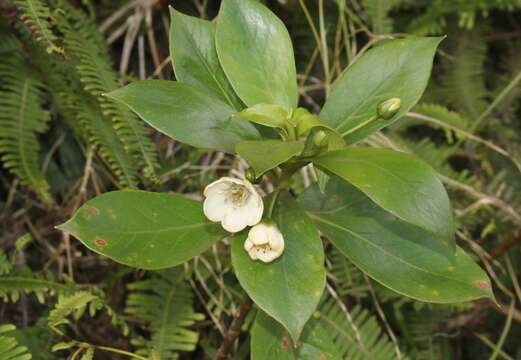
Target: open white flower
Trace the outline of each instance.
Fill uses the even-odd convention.
[[[284,240],[283,236],[277,227],[270,223],[261,222],[250,229],[248,236],[244,244],[244,248],[248,253],[251,259],[256,260],[258,259],[264,262],[270,262],[281,256],[284,250]]]
[[[214,222],[221,222],[224,229],[230,232],[239,232],[247,226],[252,226],[256,224],[261,220],[264,208],[262,198],[249,181],[228,177],[224,177],[206,186],[204,193],[205,199],[203,207],[204,213],[208,219]]]

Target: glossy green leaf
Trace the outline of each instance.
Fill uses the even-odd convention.
[[[85,203],[70,220],[57,228],[72,234],[91,250],[128,266],[146,269],[160,269],[176,266],[198,255],[227,235],[219,224],[211,223],[204,216],[201,203],[179,195],[125,190],[105,193]]]
[[[242,287],[260,308],[283,325],[289,332],[294,341],[297,340],[305,324],[315,309],[321,297],[325,285],[326,273],[324,267],[324,257],[323,246],[315,226],[288,193],[282,193],[278,198],[272,219],[277,223],[284,237],[285,243],[283,255],[269,264],[251,260],[243,246],[247,234],[232,239],[232,263],[237,277]]]
[[[339,176],[352,184],[383,208],[403,220],[409,222],[435,234],[443,239],[454,249],[454,236],[455,230],[451,206],[446,191],[434,170],[425,163],[412,155],[387,149],[367,148],[348,148],[326,153],[316,158],[314,163],[324,169]]]
[[[288,118],[288,112],[284,108],[279,105],[273,104],[257,104],[238,113],[237,116],[241,118],[267,127],[283,129],[289,125],[287,118]]]
[[[217,19],[216,46],[220,62],[230,82],[238,95],[247,106],[252,106],[260,103],[277,104],[289,111],[297,106],[298,95],[297,88],[295,63],[291,39],[282,21],[275,16],[269,9],[259,2],[254,0],[224,0]]]
[[[132,83],[105,95],[126,105],[155,129],[176,140],[196,147],[233,152],[236,144],[242,140],[259,139],[260,135],[252,124],[233,118],[234,109],[226,103],[208,95],[203,91],[190,84],[161,80],[145,80]]]
[[[334,344],[331,337],[320,324],[316,319],[311,319],[306,325],[296,348],[294,346],[287,331],[277,322],[260,310],[257,315],[251,331],[251,360],[271,360],[275,359],[280,360],[318,360],[322,359],[333,360],[339,360],[343,357],[336,353]]]
[[[237,144],[236,151],[241,157],[248,161],[255,171],[256,177],[260,177],[264,173],[269,170],[274,168],[302,152],[305,144],[301,141],[262,140],[259,141],[244,141]]]
[[[433,60],[437,46],[443,38],[439,37],[408,37],[410,38],[391,40],[370,50],[348,68],[337,81],[320,114],[320,118],[329,125],[343,134],[375,115],[377,106],[382,101],[395,97],[400,98],[401,102],[400,111],[389,120],[380,119],[346,136],[347,144],[353,144],[399,119],[417,103],[426,87],[430,76]]]
[[[299,199],[321,231],[346,257],[363,271],[382,284],[399,293],[421,301],[440,303],[462,302],[485,297],[493,298],[490,281],[484,271],[458,246],[455,255],[430,233],[395,217],[379,207],[361,192],[351,185],[336,177],[329,182],[325,194],[321,194],[316,187],[309,189]]]
[[[215,24],[207,20],[185,15],[170,7],[171,20],[170,35],[170,53],[175,74],[178,81],[194,85],[231,106],[236,110],[240,110],[243,106],[240,100],[235,93],[220,65],[215,47]]]

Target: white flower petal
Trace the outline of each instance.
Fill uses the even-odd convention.
[[[259,223],[251,228],[248,234],[248,240],[250,240],[256,246],[268,244],[269,240],[269,236],[267,236],[267,230],[268,232],[267,226],[263,223]]]
[[[240,208],[236,209],[231,208],[227,208],[225,211],[224,217],[222,221],[222,225],[224,229],[232,233],[241,231],[247,226],[242,215],[242,212]]]
[[[225,211],[225,196],[222,194],[214,194],[207,197],[203,204],[203,211],[205,215],[210,221],[217,222],[222,221],[224,217]]]
[[[278,229],[274,227],[274,228],[271,229],[270,244],[270,248],[271,246],[272,250],[278,253],[282,253],[284,249],[284,240],[282,235]]]
[[[248,252],[249,255],[252,260],[257,260],[258,258],[258,248],[251,248]]]
[[[244,211],[243,215],[246,223],[250,226],[256,225],[261,221],[264,209],[262,198],[256,193],[255,194],[251,194],[247,201],[242,208]]]
[[[206,186],[203,193],[205,197],[207,197],[216,192],[219,192],[224,191],[229,188],[230,184],[229,178],[224,177],[217,180]]]
[[[265,250],[267,251],[259,251],[257,255],[259,260],[260,260],[266,263],[270,262],[277,258],[278,256],[276,253],[270,250]]]
[[[248,251],[254,247],[254,244],[248,239],[246,239],[244,243],[244,248],[247,252]]]

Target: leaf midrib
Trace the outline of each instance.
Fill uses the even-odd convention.
[[[370,239],[366,238],[359,234],[342,226],[322,218],[310,212],[307,212],[308,215],[315,220],[344,231],[347,232],[356,237],[371,245],[372,247],[376,248],[389,256],[406,265],[419,271],[432,275],[436,276],[458,283],[462,284],[467,287],[470,287],[466,282],[437,273],[432,272],[426,269],[419,267],[404,260],[389,252],[380,246],[371,241]]]

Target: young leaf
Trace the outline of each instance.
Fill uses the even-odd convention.
[[[382,45],[370,50],[348,68],[338,80],[331,94],[328,98],[320,114],[322,120],[343,134],[375,115],[377,106],[381,102],[390,98],[400,98],[401,106],[399,112],[389,120],[379,119],[353,132],[346,137],[347,143],[352,144],[357,142],[397,120],[413,107],[420,98],[428,82],[436,49],[442,38],[438,37],[425,38],[411,37],[403,39],[391,40]]]
[[[133,267],[148,269],[158,269],[176,266],[201,253],[226,236],[220,225],[211,223],[204,216],[201,203],[179,195],[126,190],[106,193],[90,200],[81,207],[70,220],[58,227],[60,230],[70,232],[86,246],[93,251],[109,257],[118,262]]]
[[[399,293],[421,301],[440,303],[462,302],[484,297],[493,298],[490,281],[484,271],[458,246],[455,255],[430,233],[396,218],[379,207],[353,186],[335,177],[329,182],[325,194],[321,194],[316,186],[301,195],[300,201],[323,234],[352,262],[370,276],[382,284]]]
[[[267,171],[278,166],[293,157],[301,153],[304,147],[304,143],[300,141],[262,140],[258,141],[244,141],[237,144],[236,151],[241,157],[248,161],[253,168],[257,178]]]
[[[285,129],[287,125],[291,125],[287,122],[288,112],[283,108],[279,105],[273,104],[257,104],[238,113],[237,116],[243,119],[265,126],[273,128]]]
[[[242,287],[260,308],[283,325],[289,332],[294,341],[298,339],[305,324],[315,309],[321,297],[325,284],[324,254],[322,243],[318,235],[317,229],[289,194],[281,194],[276,205],[273,218],[284,236],[285,246],[284,252],[281,257],[270,263],[264,263],[252,260],[244,249],[245,234],[232,239],[232,263],[237,277]]]
[[[412,155],[387,149],[367,148],[348,148],[326,153],[316,158],[314,163],[324,169],[339,176],[352,184],[377,204],[386,210],[403,220],[420,227],[440,237],[454,250],[454,235],[455,231],[452,211],[448,196],[441,182],[432,168]]]
[[[170,53],[175,74],[178,81],[191,84],[208,93],[226,103],[236,110],[241,110],[243,106],[240,100],[235,93],[222,69],[218,59],[215,47],[215,23],[205,20],[183,14],[170,7],[171,20],[170,35]]]
[[[260,2],[253,0],[223,0],[217,21],[216,38],[216,47],[220,62],[228,78],[236,92],[247,106],[252,106],[260,103],[277,104],[289,111],[297,106],[298,95],[297,88],[295,63],[291,39],[282,21]]]
[[[203,91],[189,84],[162,80],[145,80],[132,83],[105,95],[125,104],[144,120],[157,130],[179,141],[196,147],[233,152],[237,142],[244,140],[259,139],[260,135],[252,124],[232,118],[234,111],[232,107],[218,99],[208,95]]]

